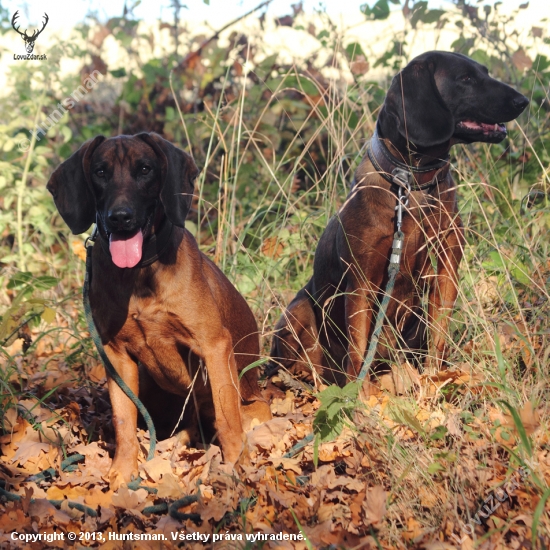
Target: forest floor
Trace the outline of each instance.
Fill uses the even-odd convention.
[[[223,462],[219,446],[193,450],[182,445],[177,435],[158,443],[155,457],[147,463],[148,433],[139,430],[141,484],[112,491],[106,479],[115,445],[104,369],[90,352],[79,366],[66,361],[83,342],[68,329],[70,319],[77,323],[81,305],[75,300],[66,302],[57,323],[67,323],[67,337],[33,328],[30,336],[39,341],[24,355],[19,339],[6,350],[16,361],[9,382],[24,391],[4,416],[5,430],[1,443],[0,474],[4,489],[21,497],[13,502],[0,498],[0,548],[177,548],[431,548],[533,548],[532,526],[536,526],[535,548],[550,544],[548,516],[536,509],[542,486],[550,480],[548,403],[534,408],[529,400],[520,410],[504,410],[496,401],[498,390],[484,370],[464,363],[431,377],[404,365],[379,379],[353,419],[334,442],[322,443],[315,452],[312,443],[290,459],[283,455],[312,430],[312,421],[319,404],[310,387],[282,372],[271,380],[281,390],[271,403],[273,419],[248,431],[250,461],[229,469]],[[165,511],[153,513],[146,508],[192,495],[178,510],[190,519],[175,519]],[[499,328],[501,344],[524,354],[521,339],[503,325]],[[78,453],[84,456],[71,468],[62,472],[61,461]],[[150,539],[128,542],[130,535],[151,535]],[[53,475],[41,480],[33,476],[50,468]],[[527,447],[531,456],[521,455]]]

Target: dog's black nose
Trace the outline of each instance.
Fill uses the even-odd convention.
[[[528,98],[522,95],[520,95],[520,96],[514,99],[513,102],[514,108],[515,108],[520,112],[522,112],[525,108],[529,102]]]
[[[132,209],[128,207],[120,207],[109,211],[107,216],[109,221],[113,226],[113,228],[120,230],[129,229],[134,219],[134,213]]]

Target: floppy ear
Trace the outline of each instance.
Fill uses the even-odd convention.
[[[80,234],[90,227],[95,220],[95,202],[89,181],[89,169],[90,161],[94,151],[106,138],[102,136],[97,136],[83,144],[71,157],[56,168],[49,180],[46,187],[53,197],[56,207],[73,234]]]
[[[160,198],[167,216],[172,223],[180,227],[184,227],[186,217],[190,208],[194,190],[194,182],[199,172],[192,157],[155,133],[143,133],[136,136],[149,145],[155,152],[161,164],[161,171],[162,185],[160,193]]]
[[[408,140],[421,147],[430,147],[447,141],[453,136],[455,123],[451,112],[445,105],[437,88],[434,78],[434,64],[427,61],[413,61],[394,77],[386,98],[384,106],[387,112],[397,118],[399,133]]]

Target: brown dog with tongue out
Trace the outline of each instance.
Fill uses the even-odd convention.
[[[47,186],[62,217],[74,234],[84,233],[96,220],[99,238],[93,249],[90,303],[95,324],[108,357],[118,373],[151,412],[158,431],[169,432],[176,424],[189,391],[195,392],[183,418],[190,439],[198,439],[198,421],[209,443],[216,432],[226,462],[235,463],[246,448],[245,432],[255,418],[261,422],[271,418],[270,408],[260,395],[256,369],[249,369],[238,379],[244,368],[259,358],[259,341],[256,321],[244,299],[216,265],[200,252],[196,242],[184,225],[189,211],[198,170],[192,158],[156,134],[143,133],[135,136],[99,137],[90,140],[54,171]],[[109,477],[115,486],[137,474],[138,443],[137,436],[137,409],[114,381],[109,378],[108,383],[117,446]]]
[[[361,370],[376,316],[388,282],[388,271],[396,222],[396,204],[399,191],[410,185],[411,190],[403,217],[404,240],[399,271],[385,317],[386,321],[376,352],[374,366],[401,359],[396,354],[403,350],[409,357],[436,369],[444,366],[447,353],[446,339],[450,314],[458,293],[458,270],[464,242],[462,224],[458,211],[456,187],[450,169],[449,151],[454,144],[475,142],[500,143],[506,136],[505,123],[518,117],[529,103],[528,99],[509,86],[489,76],[487,68],[464,55],[432,50],[416,57],[394,77],[379,115],[375,133],[355,174],[353,187],[344,204],[328,224],[316,248],[312,278],[291,302],[276,326],[271,352],[272,366],[307,372],[312,366],[328,380],[340,383],[355,379]]]

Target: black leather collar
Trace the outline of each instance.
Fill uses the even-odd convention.
[[[174,225],[165,217],[158,232],[150,235],[143,243],[142,252],[142,257],[139,263],[135,267],[137,268],[146,267],[154,263],[166,249],[170,241]],[[109,239],[103,233],[103,231],[98,231],[99,239],[103,250],[110,258]],[[96,228],[100,221],[96,220]]]
[[[391,153],[378,135],[378,124],[372,138],[367,148],[367,154],[374,167],[380,175],[390,183],[402,186],[410,185],[410,190],[415,191],[421,191],[428,190],[435,186],[447,176],[450,166],[450,161],[448,156],[444,159],[426,166],[418,167],[409,165],[402,162]]]

